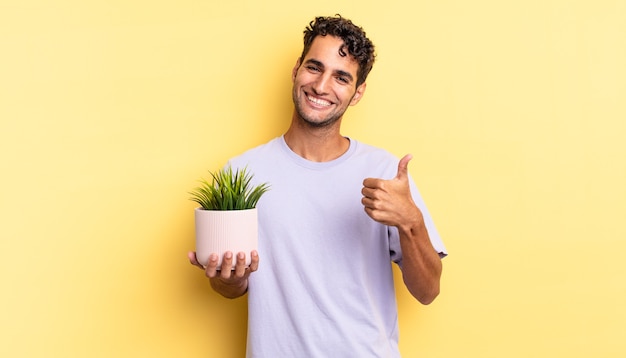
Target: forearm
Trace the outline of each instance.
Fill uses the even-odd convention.
[[[218,276],[216,277],[210,278],[210,284],[214,291],[227,298],[234,299],[243,296],[247,291],[248,286],[248,282],[247,278],[239,280],[232,282],[227,281]]]
[[[425,305],[429,304],[438,296],[440,289],[440,279],[442,271],[442,263],[439,255],[433,247],[423,220],[419,211],[413,220],[406,225],[398,227],[400,235],[400,242],[403,255],[402,264],[402,268],[403,280],[409,291],[418,301]]]

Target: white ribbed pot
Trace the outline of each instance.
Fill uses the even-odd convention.
[[[250,265],[251,260],[250,251],[258,249],[258,214],[256,208],[243,210],[229,210],[225,211],[215,210],[205,210],[198,207],[195,212],[196,246],[196,255],[198,262],[204,266],[207,265],[210,254],[217,253],[219,257],[218,262],[218,267],[221,266],[224,253],[230,250],[233,254],[233,269],[236,261],[235,257],[239,251],[246,253],[246,265]]]

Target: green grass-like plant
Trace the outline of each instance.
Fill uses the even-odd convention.
[[[200,181],[201,185],[188,193],[192,195],[191,200],[197,203],[205,210],[242,210],[255,208],[257,203],[262,195],[269,190],[269,183],[264,183],[252,188],[251,181],[253,175],[247,171],[247,168],[234,170],[230,167],[214,172],[210,172],[212,178],[211,182],[203,178]]]

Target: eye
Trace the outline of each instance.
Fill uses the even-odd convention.
[[[312,65],[309,65],[305,67],[310,71],[314,72],[318,72],[321,70],[316,66]]]
[[[341,76],[337,77],[337,80],[342,83],[347,84],[349,83],[349,79],[346,77]]]

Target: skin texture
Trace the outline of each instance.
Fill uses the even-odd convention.
[[[349,140],[341,135],[340,128],[343,116],[348,107],[355,105],[361,100],[366,88],[366,83],[356,86],[358,63],[350,56],[341,51],[344,42],[339,38],[328,35],[316,37],[304,58],[298,59],[292,71],[294,109],[291,124],[284,136],[287,145],[296,153],[306,159],[318,162],[330,161],[339,157],[349,149]],[[401,246],[403,254],[403,280],[410,293],[423,304],[430,304],[439,293],[442,264],[438,254],[431,245],[421,212],[412,199],[409,187],[408,164],[412,157],[408,155],[400,160],[396,177],[389,179],[367,178],[363,181],[362,202],[365,211],[373,220],[399,229]],[[255,252],[250,253],[252,260],[250,267],[245,267],[245,253],[237,253],[236,258],[228,251],[224,256],[222,268],[217,267],[217,255],[212,255],[206,268],[197,262],[194,251],[188,254],[191,263],[203,269],[214,290],[228,298],[238,297],[246,293],[249,275],[258,269],[259,255]],[[233,258],[236,262],[235,270],[230,269]]]

